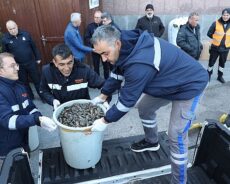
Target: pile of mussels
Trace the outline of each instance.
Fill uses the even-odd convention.
[[[67,107],[65,107],[58,117],[58,121],[63,124],[70,127],[84,127],[89,126],[93,124],[94,120],[98,119],[104,116],[104,113],[102,109],[98,106],[91,103],[85,103],[79,104],[81,103],[76,103],[71,106]]]

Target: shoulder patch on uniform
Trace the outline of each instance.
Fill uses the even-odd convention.
[[[24,97],[27,97],[29,95],[26,93],[22,93],[23,98]]]
[[[76,79],[75,82],[77,84],[84,82],[83,81],[83,79]]]

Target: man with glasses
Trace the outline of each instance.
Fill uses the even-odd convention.
[[[52,105],[55,109],[61,104],[68,101],[72,100],[81,99],[90,99],[88,87],[95,88],[101,88],[105,81],[95,72],[86,65],[79,62],[75,62],[74,58],[71,51],[67,45],[63,44],[59,44],[54,47],[52,51],[53,62],[44,66],[43,65],[40,87],[40,92],[41,94],[48,104]]]
[[[18,79],[19,65],[15,62],[13,54],[7,53],[1,53],[0,56],[0,118],[0,165],[5,156],[12,150],[19,147],[24,147],[25,151],[29,151],[28,140],[28,130],[30,126],[38,125],[47,130],[52,131],[56,129],[56,124],[49,118],[41,115],[41,114],[30,99],[28,98],[28,94],[24,86]]]
[[[154,34],[155,37],[161,37],[163,35],[165,28],[160,18],[159,17],[154,15],[154,8],[152,4],[148,4],[145,9],[146,15],[142,17],[139,19],[138,20],[136,27],[136,29],[139,29],[143,31],[146,30],[150,33]]]
[[[118,30],[121,31],[117,24],[115,24],[115,21],[114,23],[112,15],[108,12],[103,12],[101,17],[102,21],[102,24],[105,25],[110,25],[114,27]],[[113,69],[113,65],[108,62],[103,62],[105,66],[108,66],[104,68],[106,68],[105,76],[106,74],[105,79],[107,79],[108,78],[110,73]]]
[[[14,55],[14,57],[16,61],[20,66],[19,75],[19,80],[24,83],[31,99],[34,99],[34,96],[30,87],[28,77],[29,76],[33,82],[36,90],[39,96],[41,97],[39,92],[40,74],[37,66],[41,61],[41,57],[39,52],[31,36],[28,32],[18,29],[17,23],[11,20],[10,20],[6,22],[6,27],[9,33],[5,33],[2,39],[3,52],[8,52]]]
[[[87,27],[85,35],[85,39],[87,46],[92,47],[92,43],[91,45],[90,40],[94,32],[98,27],[102,25],[101,20],[101,11],[95,11],[94,16],[94,22],[90,23]],[[94,70],[99,76],[100,74],[100,68],[101,56],[96,53],[92,52],[92,54],[91,54],[93,62]],[[102,62],[103,66],[104,73],[104,77],[106,80],[109,76],[109,65],[106,63]]]
[[[103,12],[101,16],[103,26],[104,25],[109,25],[113,26],[120,31],[121,31],[119,27],[113,20],[113,19],[112,15],[108,12]]]

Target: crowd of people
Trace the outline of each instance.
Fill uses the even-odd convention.
[[[2,38],[3,53],[0,54],[0,105],[1,109],[0,116],[0,160],[3,160],[9,151],[18,147],[22,147],[29,152],[28,141],[28,127],[36,125],[53,132],[56,128],[55,123],[48,117],[42,115],[35,106],[33,102],[34,97],[27,78],[30,77],[41,100],[54,107],[54,111],[60,104],[77,99],[90,99],[88,87],[101,89],[101,94],[91,101],[95,104],[102,103],[108,100],[116,90],[120,90],[117,103],[112,105],[103,118],[94,121],[91,131],[104,131],[109,123],[116,122],[127,113],[136,103],[145,134],[145,138],[131,145],[130,149],[135,152],[156,151],[160,149],[160,145],[158,141],[158,131],[156,119],[156,110],[172,102],[172,108],[170,117],[168,133],[171,159],[172,175],[171,183],[186,183],[187,179],[188,145],[188,130],[195,117],[195,113],[201,97],[211,78],[212,70],[217,58],[219,58],[218,76],[217,80],[224,84],[223,72],[230,46],[230,9],[223,9],[221,17],[212,24],[207,34],[212,40],[208,70],[205,70],[198,61],[203,47],[201,41],[199,21],[199,15],[195,12],[190,13],[187,23],[180,28],[177,38],[179,48],[160,38],[164,34],[165,28],[160,18],[154,14],[154,8],[152,4],[148,4],[145,9],[145,15],[137,20],[135,30],[121,30],[109,12],[94,11],[94,22],[88,24],[84,37],[80,33],[79,28],[81,24],[81,14],[77,12],[72,13],[64,34],[64,43],[56,45],[52,50],[53,61],[43,66],[41,75],[37,67],[41,62],[41,56],[30,34],[26,31],[19,29],[15,21],[11,20],[6,22],[7,33]],[[91,53],[93,64],[93,70],[84,63],[85,55]],[[102,62],[104,72],[104,76],[100,77],[100,66]]]

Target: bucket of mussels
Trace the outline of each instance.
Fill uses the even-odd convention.
[[[95,131],[89,132],[91,128],[94,121],[95,120],[103,117],[106,110],[103,105],[94,105],[88,100],[81,99],[79,100],[73,100],[65,103],[61,105],[55,110],[53,114],[53,118],[59,128],[60,139],[63,152],[65,160],[66,160],[67,164],[74,168],[79,169],[94,168],[100,159],[101,158],[102,146],[104,132]]]

